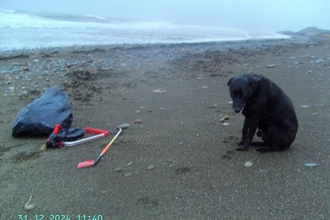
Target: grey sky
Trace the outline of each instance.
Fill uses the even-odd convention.
[[[91,14],[105,17],[135,19],[147,21],[165,21],[180,24],[218,26],[222,27],[235,28],[250,30],[262,30],[273,31],[288,30],[297,31],[309,26],[314,26],[324,29],[330,29],[330,0],[230,0],[141,0],[57,0],[53,1],[37,0],[0,0],[0,8],[36,12],[46,12],[85,15]]]

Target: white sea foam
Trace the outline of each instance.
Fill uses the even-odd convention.
[[[17,50],[24,48],[56,47],[61,46],[84,45],[131,44],[162,43],[191,43],[202,42],[225,41],[236,41],[252,39],[272,39],[287,38],[286,36],[278,34],[259,31],[251,32],[229,28],[213,27],[193,26],[172,24],[167,22],[149,22],[125,20],[106,18],[93,15],[82,16],[76,15],[68,15],[37,13],[32,13],[0,9],[0,51]]]

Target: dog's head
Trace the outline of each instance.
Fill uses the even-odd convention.
[[[258,82],[262,79],[262,75],[246,74],[242,74],[230,79],[227,83],[229,87],[230,95],[232,99],[233,103],[232,107],[236,113],[243,111],[244,108],[248,100],[252,95],[255,89]]]

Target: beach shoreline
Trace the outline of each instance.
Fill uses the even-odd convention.
[[[44,53],[55,53],[60,51],[63,52],[86,52],[90,51],[91,52],[96,49],[111,50],[122,49],[124,50],[138,48],[147,48],[170,47],[175,47],[183,45],[193,46],[196,45],[211,45],[220,48],[226,45],[230,47],[234,47],[237,45],[242,45],[254,47],[264,44],[280,45],[287,44],[307,44],[313,42],[313,41],[310,37],[302,35],[283,35],[289,38],[267,39],[255,39],[219,41],[195,42],[161,43],[150,43],[140,44],[142,43],[129,44],[125,43],[121,44],[110,44],[104,45],[100,44],[92,45],[78,45],[54,47],[28,48],[8,50],[1,51],[0,59],[11,59],[21,55],[22,56],[27,56],[35,54]]]
[[[102,215],[104,219],[264,219],[268,218],[287,219],[326,219],[330,218],[328,192],[329,143],[330,105],[329,101],[330,85],[330,41],[293,35],[292,39],[177,44],[90,46],[13,51],[4,53],[0,56],[0,92],[1,96],[0,117],[0,162],[1,188],[0,219],[18,219],[18,215],[26,215],[30,218],[36,215],[44,215],[46,219],[55,214],[69,216],[74,220],[79,215]],[[259,154],[251,146],[247,152],[234,151],[240,138],[243,115],[233,113],[229,103],[230,97],[226,84],[229,79],[241,73],[261,74],[278,84],[294,103],[299,123],[297,138],[288,151],[277,153]],[[11,138],[11,127],[21,109],[44,93],[46,89],[54,86],[68,94],[73,108],[73,127],[89,126],[113,131],[118,124],[129,123],[130,127],[123,132],[97,166],[79,170],[76,164],[89,158],[94,159],[110,141],[110,137],[77,146],[58,149],[39,150],[46,141],[44,137]],[[24,204],[33,196],[30,203],[35,207],[30,211],[24,210]],[[227,115],[229,126],[224,126],[220,119]],[[167,90],[163,93],[153,93],[156,89]],[[306,167],[306,163],[315,163],[316,167]],[[245,162],[253,162],[251,167],[244,167]]]

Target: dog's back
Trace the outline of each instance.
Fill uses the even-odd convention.
[[[270,125],[275,124],[279,127],[288,132],[289,141],[289,147],[294,140],[297,132],[298,126],[298,122],[294,108],[292,102],[288,96],[283,92],[281,88],[277,86],[274,82],[264,77],[262,77],[256,89],[255,94],[257,98],[256,102],[254,106],[250,106],[250,101],[245,108],[242,113],[244,114],[250,114],[258,109],[260,119],[258,128],[265,131]]]

